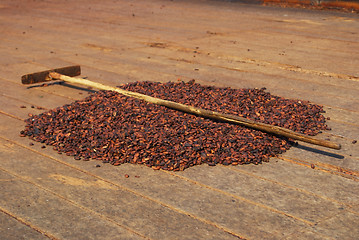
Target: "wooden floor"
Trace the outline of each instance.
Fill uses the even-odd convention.
[[[359,18],[357,14],[269,7],[224,1],[106,0],[102,1],[88,0],[67,1],[63,0],[32,1],[28,0],[1,0],[0,8],[0,239],[231,239],[359,239],[359,144],[353,140],[359,140]],[[27,88],[20,83],[20,75],[74,64],[82,65],[83,75],[89,79],[113,86],[133,81],[170,81],[195,79],[202,84],[240,88],[266,87],[270,93],[284,97],[307,100],[324,106],[331,130],[317,136],[341,143],[342,149],[338,151],[301,143],[281,156],[261,165],[231,166],[197,166],[181,172],[156,171],[144,166],[126,164],[117,167],[94,161],[77,161],[40,144],[19,136],[29,113],[36,114],[87,97],[88,91],[59,85],[44,87]]]

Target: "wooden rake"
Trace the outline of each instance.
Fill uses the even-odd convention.
[[[147,95],[125,90],[118,88],[105,85],[95,82],[80,78],[73,78],[81,74],[81,69],[79,65],[48,70],[46,71],[29,74],[22,76],[22,84],[31,84],[50,81],[53,80],[60,80],[71,83],[83,85],[103,90],[114,91],[129,97],[133,97],[141,100],[184,112],[208,118],[237,124],[258,130],[277,135],[321,146],[338,150],[341,149],[341,145],[330,141],[319,139],[292,131],[288,129],[263,123],[258,122],[230,114],[225,114],[213,111],[198,108],[174,102],[153,97]]]

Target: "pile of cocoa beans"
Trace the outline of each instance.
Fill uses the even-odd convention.
[[[212,166],[217,164],[230,165],[246,164],[251,163],[258,164],[282,153],[289,149],[293,143],[288,139],[234,124],[216,121],[178,111],[121,95],[111,91],[99,91],[82,100],[33,116],[26,120],[26,128],[20,132],[20,136],[27,136],[36,141],[53,146],[53,150],[72,156],[77,160],[87,160],[94,159],[115,165],[125,163],[144,164],[155,169],[174,170],[183,170],[189,167],[205,163]],[[309,135],[316,135],[322,130],[329,129],[325,123],[322,107],[305,101],[288,99],[272,95],[264,89],[234,89],[200,85],[193,80],[188,82],[181,81],[164,83],[154,82],[136,82],[118,86],[124,89],[209,110],[236,115],[254,120],[287,128],[291,130]]]

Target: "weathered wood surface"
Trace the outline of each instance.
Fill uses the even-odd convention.
[[[83,1],[36,1],[2,0],[0,6],[0,239],[235,239],[239,237],[253,239],[359,239],[359,145],[351,142],[359,137],[359,71],[359,17],[353,14],[287,9],[214,1],[167,1],[161,0],[143,1]],[[317,137],[338,142],[343,148],[338,151],[302,144],[262,165],[230,166],[197,166],[181,172],[156,171],[146,167],[127,164],[116,167],[92,161],[83,162],[57,153],[50,148],[43,149],[40,143],[30,146],[30,139],[18,137],[28,113],[37,114],[87,96],[87,92],[82,89],[56,85],[28,89],[20,83],[20,75],[75,64],[81,65],[84,76],[107,85],[115,86],[132,81],[171,81],[196,79],[198,83],[238,88],[251,87],[266,87],[271,93],[285,97],[307,100],[324,106],[332,131],[325,132]]]

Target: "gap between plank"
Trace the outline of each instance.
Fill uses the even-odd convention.
[[[17,216],[9,211],[4,209],[4,208],[0,206],[0,211],[12,218],[24,225],[43,235],[52,240],[60,240],[49,233],[42,230],[38,227],[32,224],[32,223],[25,220],[18,216]],[[0,170],[2,170],[1,168]]]
[[[341,205],[348,207],[353,207],[352,205],[342,202],[339,201],[335,199],[324,196],[308,191],[304,189],[288,185],[277,181],[262,177],[246,171],[236,168],[230,168],[234,171],[236,171],[249,176],[254,177],[261,180],[269,182],[275,184],[291,189],[310,195],[323,199],[327,201]],[[357,213],[358,214],[359,216],[359,213]]]
[[[128,227],[124,226],[109,218],[104,215],[75,202],[75,201],[69,199],[63,196],[32,181],[26,178],[6,169],[1,168],[0,166],[0,170],[17,178],[22,180],[23,181],[35,186],[63,200],[80,209],[100,217],[105,220],[114,224],[126,230],[127,231],[132,233],[143,238],[144,239],[151,239],[139,233]],[[5,139],[0,136],[0,138],[1,138],[8,141],[10,140]]]
[[[339,172],[339,170],[335,170],[327,169],[322,166],[325,164],[317,164],[317,163],[313,165],[315,165],[315,169],[320,171],[332,174],[346,178],[354,181],[359,182],[359,178],[355,177],[358,175],[358,172],[352,170],[348,170],[344,169],[342,169],[348,173],[343,172]],[[281,156],[277,157],[277,158],[287,162],[293,163],[295,164],[309,168],[311,168],[311,163],[310,163],[306,161],[292,158],[293,159],[286,158]],[[351,172],[355,173],[353,175],[355,176],[353,176],[349,173]],[[326,164],[324,165],[328,165],[330,164]],[[333,166],[336,168],[338,167]]]

